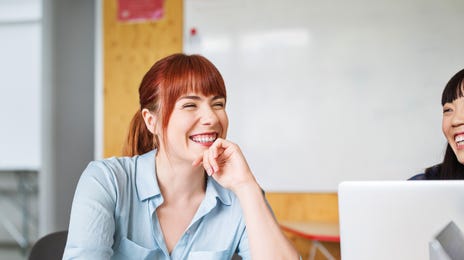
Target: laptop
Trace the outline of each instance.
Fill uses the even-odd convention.
[[[464,241],[461,230],[464,230],[464,181],[349,181],[340,183],[338,189],[341,254],[342,260],[393,260],[454,259],[450,258],[439,258],[438,255],[454,256],[464,254]],[[448,254],[435,253],[436,245],[440,243],[453,243],[453,245],[443,244],[439,249],[456,248],[458,252],[447,252]],[[445,232],[448,237],[453,235],[453,239],[443,239]]]

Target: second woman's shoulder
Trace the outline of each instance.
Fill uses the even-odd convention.
[[[441,164],[437,164],[426,169],[424,173],[422,173],[415,175],[408,179],[409,180],[433,180],[438,179],[439,174],[440,170]]]
[[[409,178],[408,180],[426,180],[426,176],[425,173],[419,173],[421,174],[417,174]]]

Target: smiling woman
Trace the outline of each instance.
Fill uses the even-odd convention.
[[[416,180],[459,179],[464,179],[464,106],[464,69],[454,75],[449,81],[443,90],[441,103],[443,108],[442,130],[444,135],[448,142],[444,158],[442,163],[426,169],[425,173],[414,176],[410,179]]]
[[[264,196],[239,147],[227,139],[228,119],[226,111],[226,90],[222,76],[213,64],[204,57],[197,55],[174,54],[156,62],[143,78],[139,88],[140,108],[132,119],[125,149],[126,157],[114,158],[91,162],[80,178],[73,202],[67,243],[64,258],[103,259],[230,259],[237,253],[244,259],[298,259],[297,252],[281,231]]]
[[[164,135],[167,129],[171,114],[174,112],[174,107],[178,103],[181,96],[190,93],[200,92],[203,96],[215,95],[223,98],[225,103],[226,95],[226,91],[223,79],[216,67],[204,58],[198,55],[196,59],[185,56],[178,56],[174,55],[166,58],[160,61],[151,68],[145,75],[139,87],[139,98],[140,108],[135,114],[130,125],[128,138],[123,150],[124,155],[132,156],[138,154],[142,154],[158,147],[159,140],[157,135],[153,138],[153,130],[147,129],[142,116],[144,110],[147,117],[147,112],[157,116],[158,125],[162,127],[161,131]]]

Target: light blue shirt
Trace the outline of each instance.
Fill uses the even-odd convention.
[[[206,194],[190,224],[169,255],[155,210],[164,202],[155,174],[155,150],[139,156],[112,158],[104,160],[91,162],[81,176],[74,197],[71,214],[68,238],[63,259],[162,259],[231,259],[235,251],[245,259],[250,259],[249,245],[243,214],[237,198],[230,190],[221,187],[211,176],[207,180]]]

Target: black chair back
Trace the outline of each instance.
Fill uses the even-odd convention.
[[[63,256],[64,250],[66,243],[68,231],[59,231],[57,232],[51,233],[41,238],[35,243],[31,249],[28,260],[45,260],[43,259],[52,260],[61,260]]]

